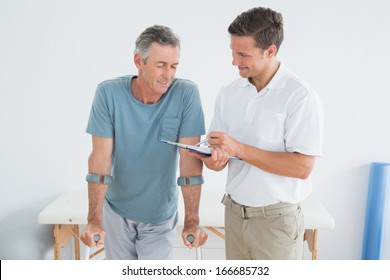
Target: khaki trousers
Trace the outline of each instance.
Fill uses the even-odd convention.
[[[264,207],[246,207],[235,202],[226,194],[221,202],[225,205],[225,237],[226,259],[231,260],[298,260],[303,259],[303,246],[304,224],[303,215],[299,204],[292,204],[280,203]]]

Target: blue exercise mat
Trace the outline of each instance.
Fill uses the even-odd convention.
[[[365,223],[362,257],[363,260],[378,260],[382,258],[382,254],[384,230],[384,225],[386,216],[388,195],[390,182],[390,163],[381,163],[375,162],[371,164],[368,190]]]

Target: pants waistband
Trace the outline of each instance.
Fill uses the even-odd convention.
[[[244,219],[248,219],[256,217],[263,217],[279,215],[294,211],[300,207],[299,203],[295,204],[281,203],[270,205],[263,207],[251,207],[242,205],[238,203],[231,199],[230,195],[225,194],[222,200],[222,202],[225,206],[231,208],[232,212]]]

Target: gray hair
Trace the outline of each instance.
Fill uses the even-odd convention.
[[[155,42],[161,45],[170,45],[174,47],[180,47],[180,39],[169,27],[158,25],[153,25],[153,26],[146,28],[138,37],[135,44],[136,46],[134,54],[139,53],[144,63],[145,63],[148,57],[150,48],[152,43]]]

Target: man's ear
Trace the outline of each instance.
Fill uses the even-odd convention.
[[[266,52],[267,57],[277,56],[276,55],[277,51],[277,47],[274,45],[270,45],[272,46],[269,46]]]
[[[140,54],[138,53],[137,52],[134,56],[134,63],[138,70],[140,68],[143,61],[142,62],[142,58]]]

